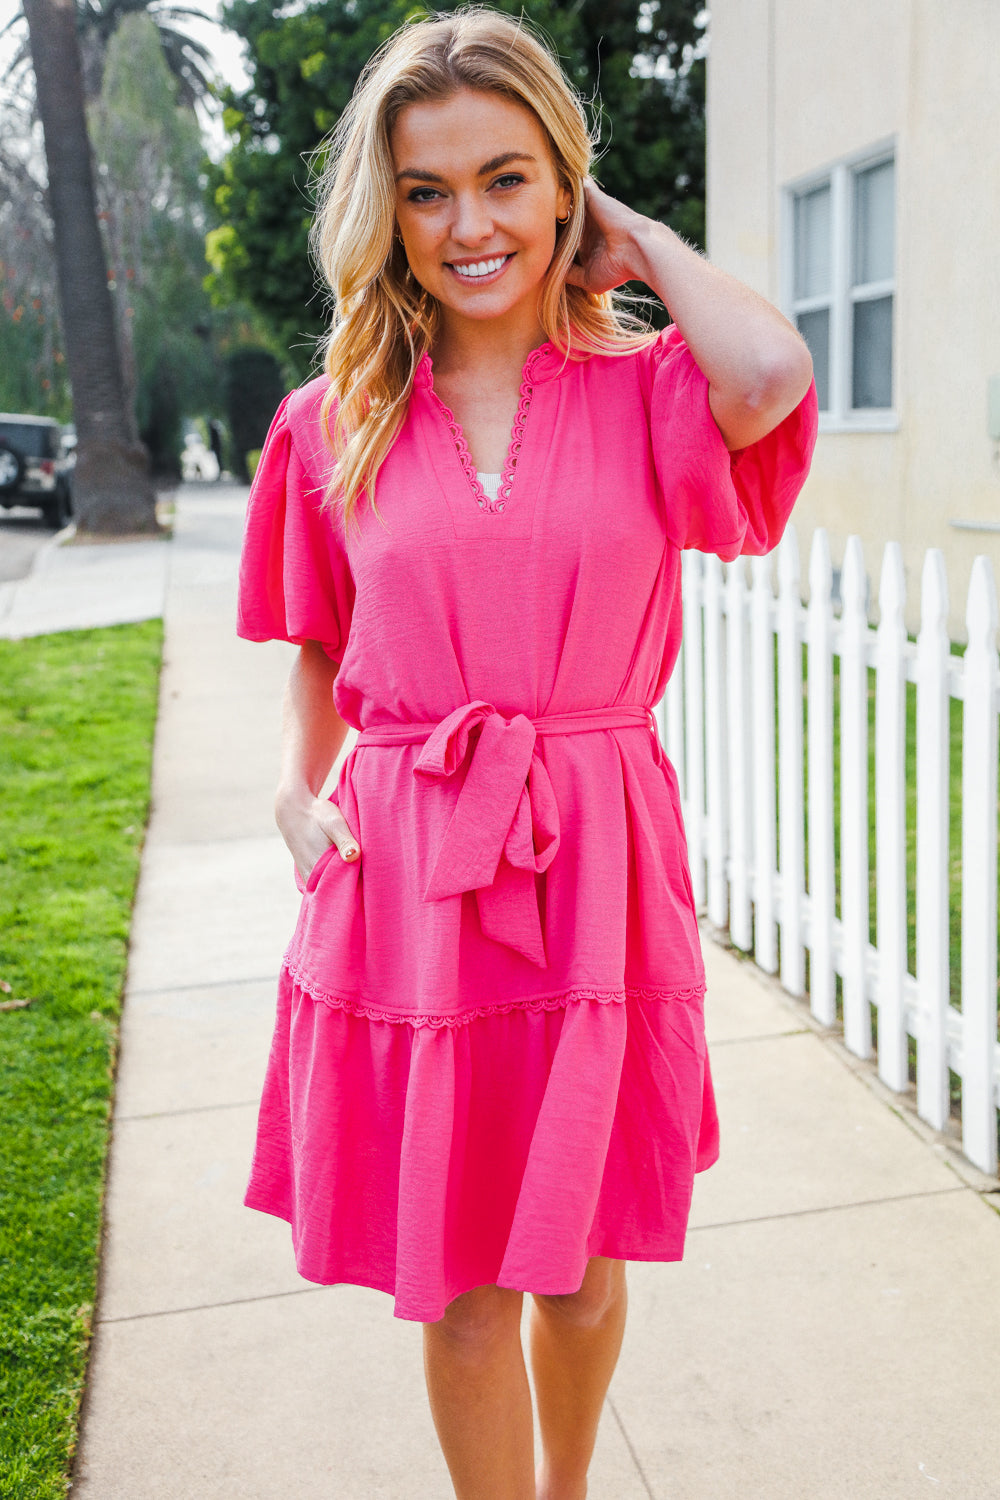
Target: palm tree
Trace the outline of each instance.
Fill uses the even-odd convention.
[[[189,17],[206,20],[205,13],[194,8],[147,0],[76,0],[83,64],[85,93],[88,100],[100,94],[104,58],[110,38],[126,15],[138,12],[150,14],[157,27],[166,64],[178,82],[178,103],[192,108],[214,96],[211,51],[173,23]]]
[[[212,100],[215,90],[210,49],[174,24],[186,18],[214,19],[196,8],[166,3],[161,0],[76,0],[75,8],[79,35],[85,99],[89,102],[99,95],[102,83],[104,58],[109,40],[126,15],[137,12],[148,13],[156,23],[167,66],[179,83],[178,98],[181,104],[189,107]],[[3,77],[9,86],[31,61],[32,51],[29,40],[14,51]],[[23,7],[0,31],[0,36],[13,29],[25,18],[27,7]]]
[[[158,531],[147,451],[137,440],[125,397],[105,256],[97,219],[90,145],[87,131],[75,0],[23,0],[36,83],[38,111],[43,127],[62,323],[78,439],[74,500],[79,531],[116,534]]]

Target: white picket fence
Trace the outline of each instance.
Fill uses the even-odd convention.
[[[827,534],[816,532],[810,557],[808,607],[801,603],[799,549],[793,526],[769,557],[734,564],[688,551],[683,558],[684,641],[661,708],[664,744],[680,781],[696,902],[794,996],[808,995],[812,1015],[830,1027],[838,1023],[836,978],[840,976],[844,1044],[861,1059],[872,1055],[872,1008],[876,1012],[878,1075],[896,1092],[909,1090],[908,1037],[916,1042],[916,1107],[923,1120],[941,1130],[950,1112],[949,1069],[961,1078],[962,1150],[983,1171],[996,1173],[1000,1064],[997,1030],[997,797],[999,676],[996,589],[988,559],[977,557],[969,584],[965,655],[953,655],[947,633],[948,601],[943,555],[931,549],[924,560],[919,639],[909,642],[904,624],[905,588],[900,545],[887,545],[880,575],[878,628],[869,627],[867,578],[860,540],[849,538],[836,597]],[[961,849],[961,984],[956,1006],[949,991],[949,726],[951,699],[962,702]],[[906,683],[916,684],[916,974],[907,971]],[[869,848],[869,668],[875,676],[875,943],[870,942]],[[840,743],[839,881],[835,856],[835,737]],[[834,715],[835,659],[839,661],[839,734]]]

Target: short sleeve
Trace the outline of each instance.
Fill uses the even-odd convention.
[[[730,453],[711,413],[707,381],[675,324],[642,353],[648,361],[650,427],[654,462],[664,497],[668,538],[675,546],[713,553],[728,562],[742,554],[761,555],[771,550],[779,541],[808,474],[817,435],[818,417],[815,383],[780,424],[753,445]]]
[[[271,423],[250,490],[239,570],[237,634],[251,641],[278,639],[300,644],[306,641],[320,642],[329,657],[339,663],[346,647],[354,601],[354,586],[337,516],[322,506],[323,487],[305,468],[292,434],[292,402],[301,393],[293,392],[284,398]]]

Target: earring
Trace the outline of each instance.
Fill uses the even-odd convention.
[[[564,217],[557,216],[557,223],[564,224],[568,222],[572,216],[573,209],[572,201]]]

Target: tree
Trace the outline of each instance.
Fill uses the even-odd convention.
[[[214,82],[211,70],[212,59],[209,49],[174,23],[189,17],[205,20],[205,12],[190,7],[158,3],[154,5],[148,0],[79,0],[77,5],[86,95],[94,99],[101,91],[105,61],[110,44],[121,26],[138,16],[146,17],[154,24],[165,64],[177,83],[179,103],[189,108],[214,96]]]
[[[269,351],[263,348],[243,347],[234,351],[226,362],[225,391],[234,467],[237,477],[246,482],[251,478],[246,459],[251,451],[261,449],[275,411],[285,393],[279,363]]]
[[[218,405],[219,377],[213,345],[214,318],[204,286],[204,240],[207,227],[203,195],[203,146],[195,112],[180,102],[180,88],[168,68],[153,18],[137,11],[125,17],[109,43],[100,95],[87,112],[97,166],[97,196],[107,251],[127,399],[152,458],[154,472],[179,472],[182,417]]]
[[[72,409],[59,327],[52,225],[48,207],[44,157],[34,136],[38,118],[29,41],[25,35],[10,55],[0,81],[0,284],[5,347],[12,356],[0,368],[0,408],[38,410],[67,419]],[[217,105],[210,49],[182,29],[187,18],[211,19],[198,9],[156,0],[75,0],[89,131],[94,142],[93,110],[102,106],[108,56],[119,53],[118,73],[130,71],[136,84],[131,97],[141,106],[148,102],[137,79],[158,72],[151,50],[160,52],[160,70],[175,80],[174,99],[185,117],[178,157],[186,169],[193,159],[188,144],[197,134],[194,105]],[[113,273],[118,267],[107,230],[111,219],[106,197],[114,184],[114,167],[102,160],[96,181],[100,222]],[[138,328],[132,312],[117,305],[128,394],[141,404],[142,396],[134,391],[129,369],[130,333]],[[192,179],[184,208],[197,216],[203,238],[203,195]],[[0,30],[16,38],[26,18],[19,9]],[[138,42],[134,26],[154,28],[156,49]],[[190,276],[200,280],[201,249],[191,244]],[[134,45],[141,50],[133,70],[120,55]],[[204,295],[200,324],[205,334],[211,317]],[[112,99],[111,112],[132,102]],[[200,170],[203,152],[198,144],[195,177]],[[140,413],[140,431],[147,432]]]
[[[317,285],[308,257],[307,236],[312,211],[305,158],[334,126],[368,57],[413,11],[411,0],[320,0],[291,15],[262,0],[228,0],[223,17],[248,43],[252,84],[243,95],[224,90],[225,122],[236,138],[227,158],[209,174],[213,202],[223,222],[207,241],[213,294],[218,301],[239,296],[254,304],[267,318],[298,377],[309,372],[316,339],[330,322],[325,289]],[[705,14],[696,0],[531,0],[523,9],[551,38],[571,79],[586,99],[599,101],[601,130],[597,176],[609,191],[700,245],[704,237],[704,62],[700,55]],[[519,14],[522,0],[494,0],[500,8]]]
[[[125,397],[105,257],[98,226],[90,148],[87,131],[74,0],[25,0],[39,111],[43,128],[61,313],[78,441],[73,497],[80,531],[120,533],[157,531],[154,490],[148,471],[148,454],[137,440]]]
[[[76,10],[85,98],[89,101],[97,97],[102,87],[105,58],[109,44],[123,21],[137,14],[149,15],[156,26],[165,62],[178,83],[180,102],[189,107],[214,97],[215,85],[209,69],[212,58],[208,48],[173,23],[184,18],[213,19],[198,9],[161,3],[157,0],[77,0]],[[8,86],[16,82],[31,63],[31,45],[26,41],[16,48],[7,66],[4,79]],[[15,14],[0,33],[11,30],[25,17],[23,11]]]
[[[34,101],[32,88],[30,100],[24,90],[10,94],[3,104],[3,131],[0,140],[0,344],[4,350],[0,366],[0,410],[32,412],[68,421],[72,410],[58,315],[58,294],[51,223],[46,204],[43,155],[34,137]]]

